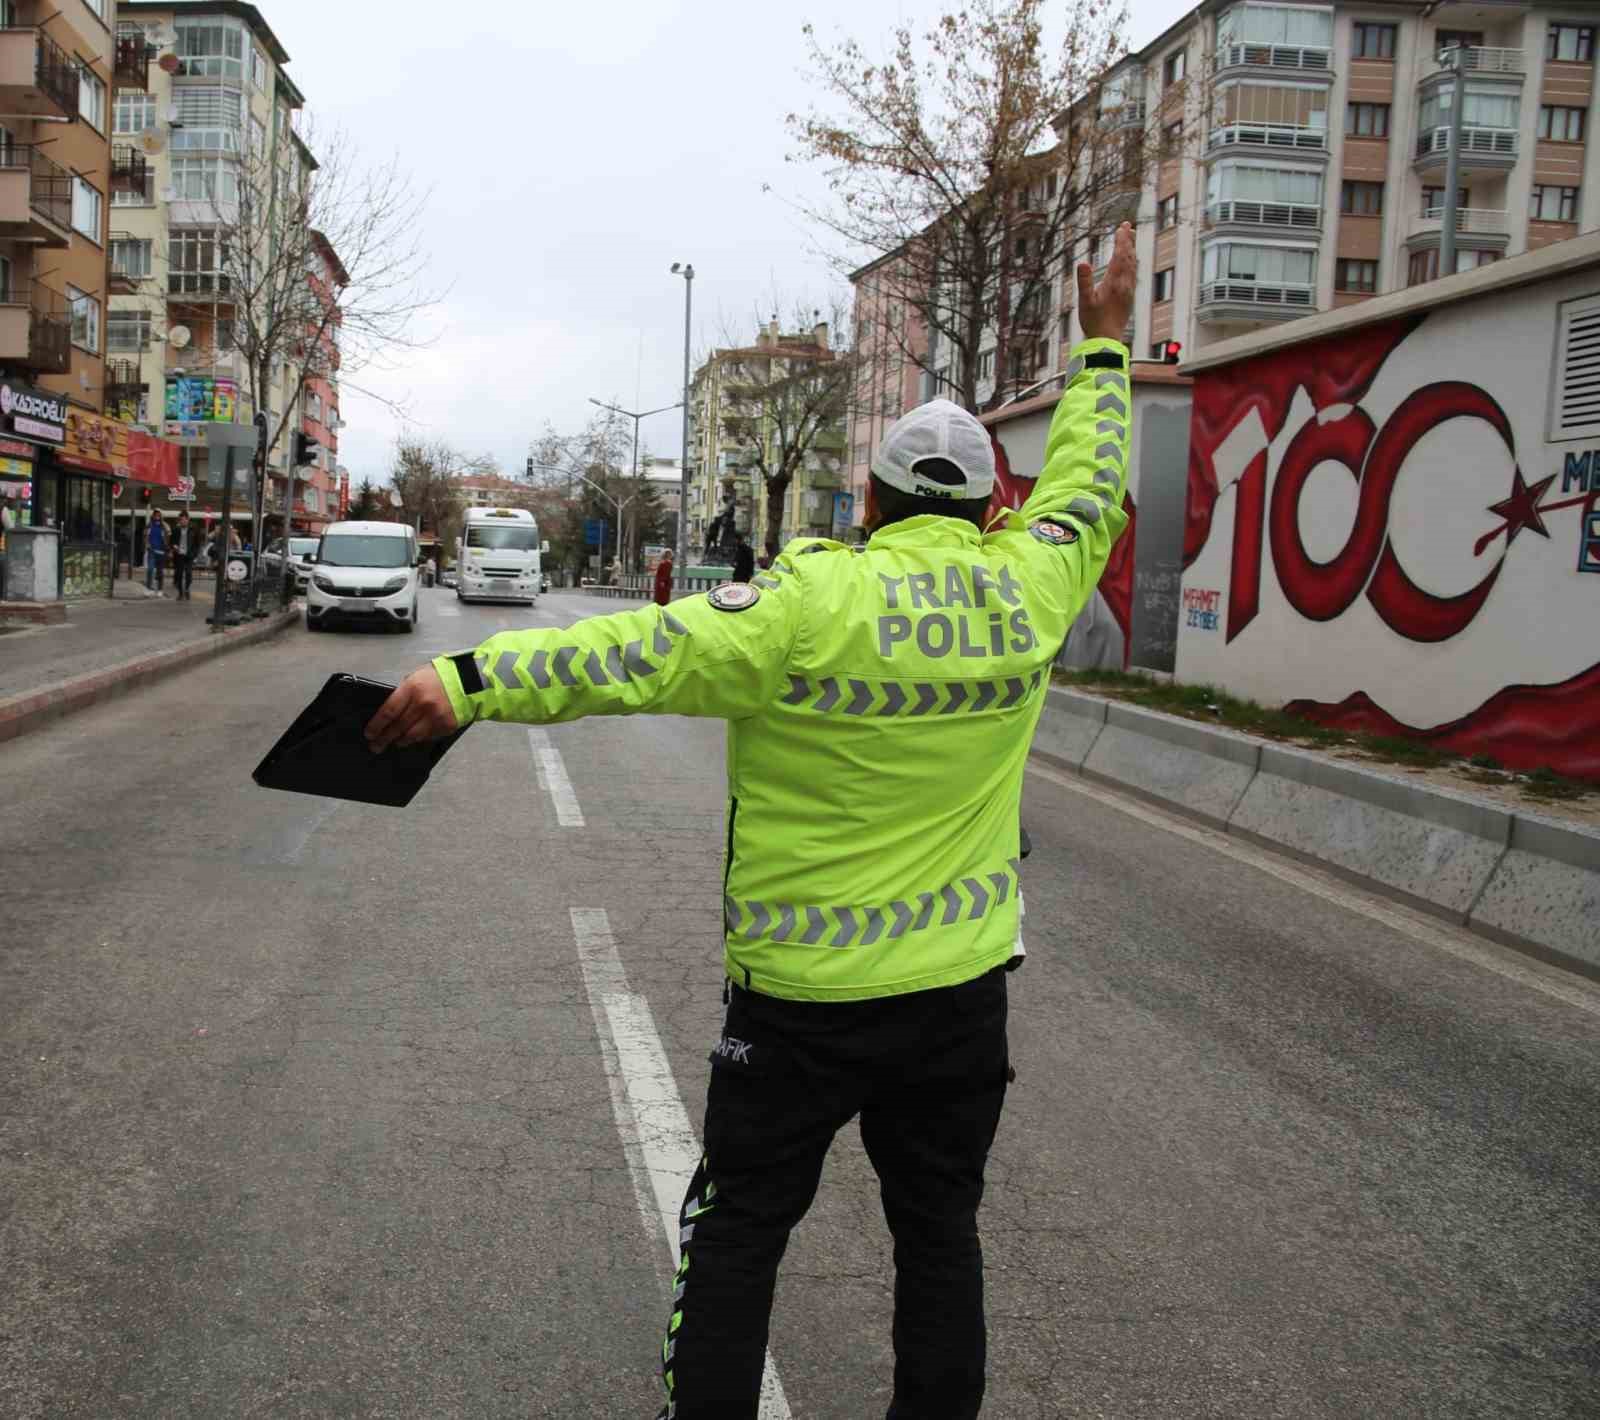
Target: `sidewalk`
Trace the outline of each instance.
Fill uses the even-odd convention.
[[[213,632],[206,621],[213,608],[214,581],[195,579],[192,601],[177,601],[169,577],[165,596],[147,596],[141,580],[115,582],[113,598],[70,603],[64,623],[39,626],[0,620],[0,741],[25,733],[50,720],[216,654],[258,641],[291,625],[299,616],[298,602],[291,611],[249,621],[224,632]]]

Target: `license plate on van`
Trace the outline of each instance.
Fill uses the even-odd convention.
[[[358,612],[370,609],[369,603],[360,599],[340,599],[339,608],[344,611],[353,611]]]

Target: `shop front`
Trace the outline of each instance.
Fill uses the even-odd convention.
[[[116,550],[113,511],[114,484],[134,481],[169,488],[177,484],[176,449],[129,425],[72,407],[64,396],[8,380],[0,383],[0,499],[9,496],[16,520],[33,527],[54,529],[59,540],[57,596],[70,600],[111,596]]]

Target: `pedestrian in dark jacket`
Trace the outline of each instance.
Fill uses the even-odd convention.
[[[199,550],[200,538],[197,530],[190,525],[189,513],[185,510],[180,512],[175,526],[170,530],[170,537],[176,594],[179,600],[191,599],[192,569],[195,556]]]
[[[668,551],[663,553],[655,572],[654,591],[654,599],[657,604],[663,606],[668,605],[672,598],[673,562],[672,553]]]
[[[741,534],[738,540],[734,556],[732,580],[739,582],[749,582],[754,575],[755,563],[753,550],[745,537]]]
[[[159,591],[163,589],[164,570],[168,549],[168,531],[162,520],[161,512],[153,512],[146,536],[146,589]]]

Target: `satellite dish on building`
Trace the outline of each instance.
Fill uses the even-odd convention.
[[[169,330],[167,339],[174,348],[183,349],[191,343],[192,335],[188,327],[181,325],[176,325]]]
[[[141,136],[141,146],[144,152],[153,155],[158,154],[164,149],[166,140],[164,136],[159,130],[149,129]]]
[[[157,62],[160,68],[170,75],[176,72],[180,64],[178,56],[171,51],[162,55]]]

